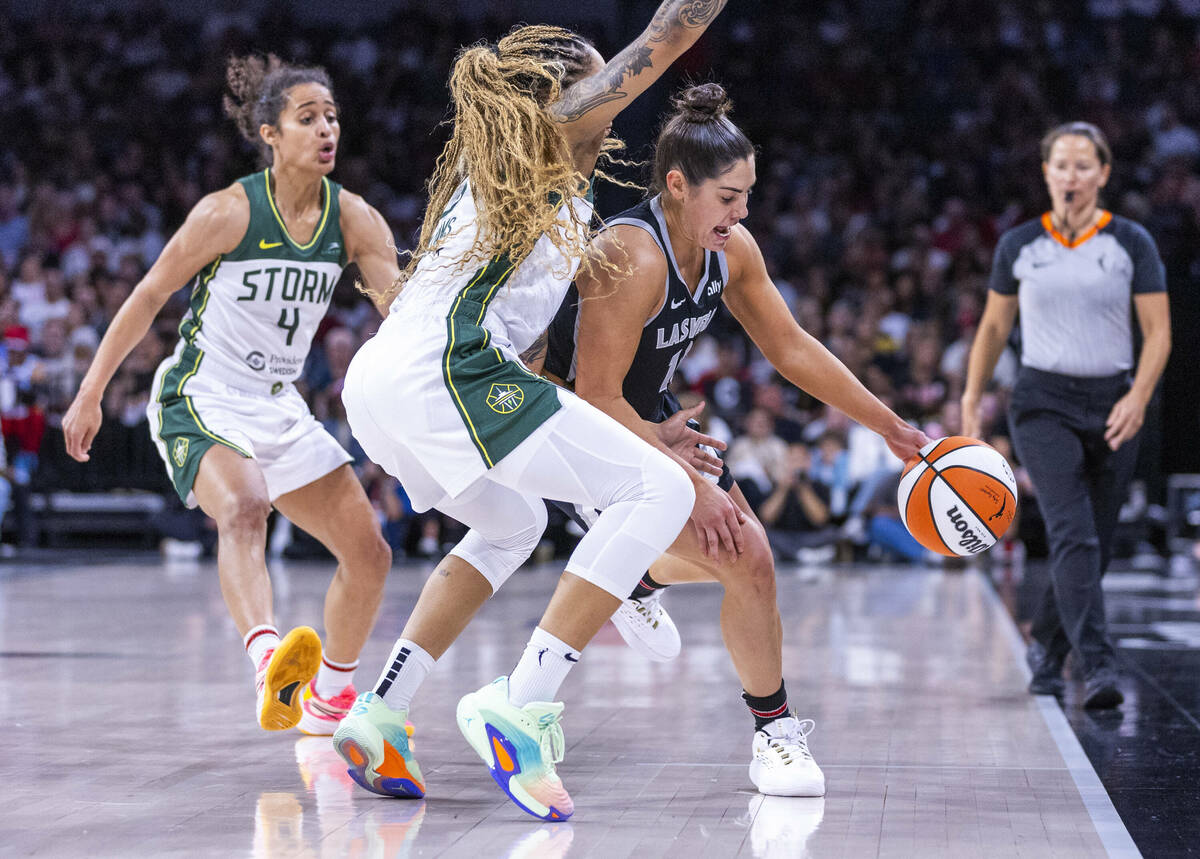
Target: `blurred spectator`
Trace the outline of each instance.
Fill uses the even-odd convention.
[[[835,555],[838,532],[831,524],[828,487],[812,480],[810,474],[812,459],[807,445],[800,441],[788,445],[785,461],[777,474],[774,488],[758,509],[758,516],[766,528],[772,548],[781,560],[811,563],[832,561]]]
[[[767,410],[755,408],[747,416],[745,422],[745,435],[735,438],[727,450],[725,461],[733,477],[739,484],[752,508],[756,509],[761,502],[772,490],[775,476],[783,472],[787,451],[787,447],[784,441],[774,433],[773,421]]]

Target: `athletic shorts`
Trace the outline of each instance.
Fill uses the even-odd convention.
[[[182,342],[174,354],[163,362],[157,370],[147,411],[152,437],[180,498],[191,508],[198,504],[192,489],[203,454],[215,444],[221,444],[258,463],[264,476],[270,501],[309,484],[351,461],[351,457],[313,416],[304,400],[291,383],[264,383],[263,390],[251,391],[224,383],[216,374],[205,374],[202,350]]]

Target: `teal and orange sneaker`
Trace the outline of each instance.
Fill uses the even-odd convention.
[[[459,702],[456,715],[460,731],[488,767],[493,778],[518,807],[537,818],[548,821],[567,820],[573,814],[573,804],[555,770],[555,765],[563,760],[565,742],[559,718],[563,710],[563,703],[531,702],[519,708],[508,701],[508,676],[503,676],[477,691],[466,695]]]
[[[341,720],[333,734],[334,747],[349,766],[348,773],[353,780],[367,790],[385,796],[404,798],[422,798],[425,794],[423,777],[409,742],[411,730],[407,724],[405,711],[394,711],[374,692],[366,692],[357,697],[350,712]]]
[[[321,658],[321,642],[316,632],[308,626],[293,628],[275,648],[264,654],[256,673],[257,703],[257,716],[260,726],[266,730],[285,730],[294,727],[302,717],[301,692],[317,673]]]

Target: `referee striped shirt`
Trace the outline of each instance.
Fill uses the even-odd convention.
[[[989,288],[1002,295],[1018,295],[1022,365],[1051,373],[1080,377],[1105,377],[1133,368],[1132,295],[1166,291],[1165,270],[1152,237],[1140,224],[1104,211],[1097,225],[1071,243],[1055,229],[1049,213],[1013,228],[1002,235],[996,248]]]

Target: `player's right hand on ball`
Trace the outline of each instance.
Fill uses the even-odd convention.
[[[745,516],[728,494],[703,478],[696,485],[696,498],[691,518],[705,556],[719,562],[721,547],[725,548],[733,557],[740,555],[745,549],[741,525],[745,520]]]
[[[75,398],[64,417],[62,425],[67,453],[75,460],[85,462],[89,460],[89,450],[92,442],[100,427],[102,420],[102,412],[99,400],[80,395]]]

